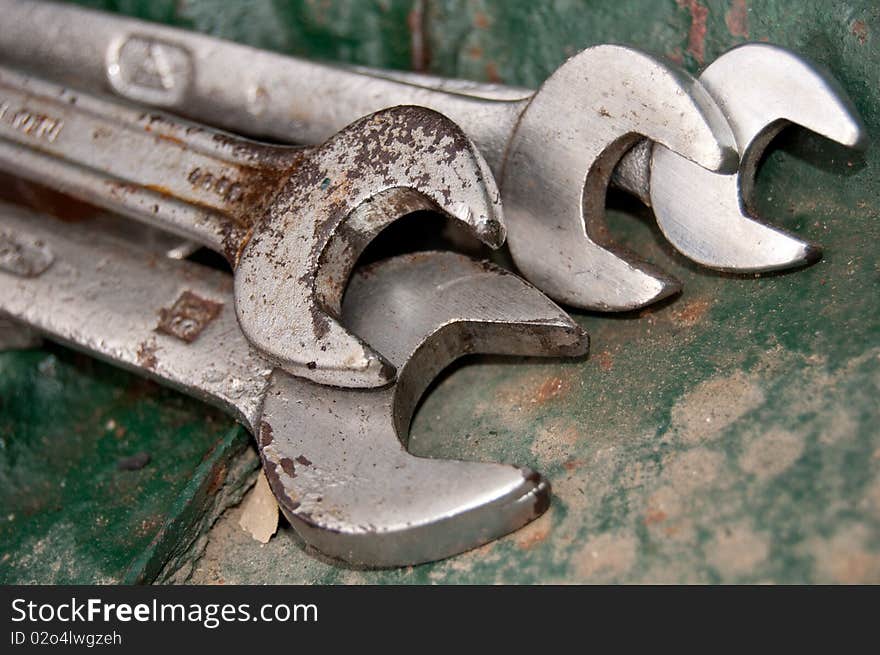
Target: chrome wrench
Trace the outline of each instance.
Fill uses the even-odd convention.
[[[473,352],[526,355],[567,356],[584,354],[588,338],[558,306],[531,285],[499,268],[452,253],[422,253],[386,260],[354,274],[342,305],[341,322],[376,345],[400,370],[395,383],[383,389],[357,390],[325,387],[287,374],[257,350],[239,328],[232,306],[232,278],[227,274],[189,262],[160,257],[120,234],[112,235],[86,222],[66,223],[0,203],[0,234],[19,248],[17,265],[0,266],[0,316],[6,315],[52,338],[181,390],[229,411],[256,436],[264,468],[282,510],[306,543],[326,555],[359,566],[397,566],[443,558],[474,547],[517,529],[545,511],[550,501],[550,483],[531,469],[506,465],[417,458],[406,452],[405,445],[415,405],[434,376],[456,357]],[[187,341],[168,328],[179,319],[199,322],[197,335]]]

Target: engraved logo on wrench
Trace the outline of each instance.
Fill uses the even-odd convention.
[[[45,139],[53,143],[62,130],[63,124],[62,120],[46,115],[35,112],[26,108],[13,108],[9,101],[0,101],[0,121],[27,135],[40,139]]]
[[[114,41],[107,50],[105,71],[110,85],[120,94],[131,99],[160,106],[170,106],[182,100],[190,84],[192,73],[191,54],[180,46],[142,36],[132,35]]]

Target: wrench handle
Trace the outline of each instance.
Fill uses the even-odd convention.
[[[110,92],[137,103],[168,109],[205,123],[253,136],[306,144],[319,144],[360,117],[391,106],[407,104],[427,106],[450,117],[477,143],[496,176],[500,172],[505,147],[520,112],[529,98],[519,90],[501,91],[481,97],[451,86],[448,92],[383,71],[369,72],[320,64],[261,50],[188,31],[72,6],[19,0],[0,0],[4,20],[0,26],[0,59],[23,68],[35,69],[94,91]]]
[[[233,263],[251,227],[274,196],[294,152],[290,149],[253,143],[162,115],[81,93],[0,67],[0,169],[191,239],[226,255]]]
[[[50,263],[23,275],[14,268],[0,266],[0,321],[9,316],[18,326],[30,328],[68,345],[171,386],[228,411],[252,430],[273,367],[249,343],[237,325],[233,304],[231,275],[189,262],[160,257],[131,236],[120,233],[112,235],[88,222],[61,222],[30,210],[0,202],[0,236],[27,253],[29,244],[38,244]],[[197,337],[184,338],[183,326]]]

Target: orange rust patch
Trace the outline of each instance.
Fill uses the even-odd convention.
[[[551,524],[549,519],[541,518],[532,522],[518,531],[516,538],[516,544],[520,549],[529,550],[545,541],[549,535],[551,530]]]
[[[509,383],[505,383],[496,390],[496,396],[499,402],[520,409],[535,409],[568,393],[573,383],[569,376],[540,374],[536,373],[525,379],[520,378],[512,379]]]
[[[78,222],[87,220],[101,211],[95,206],[35,183],[11,176],[0,172],[0,199],[11,201],[17,204],[22,204],[38,211],[49,214],[65,222]]]
[[[667,536],[672,537],[679,533],[681,529],[681,524],[677,524],[668,527],[663,531]]]
[[[693,326],[701,321],[712,304],[710,300],[706,299],[695,299],[681,307],[680,310],[673,312],[673,320],[680,325],[687,327]]]
[[[177,137],[171,135],[165,134],[155,134],[155,138],[158,140],[166,141],[185,148],[186,146],[183,140]]]
[[[155,331],[176,337],[188,343],[192,343],[203,331],[221,312],[223,305],[219,303],[203,298],[188,290],[180,295],[171,308],[163,308],[159,310],[160,321]]]
[[[749,34],[748,25],[748,13],[747,0],[733,0],[732,5],[726,14],[725,19],[726,24],[731,36],[748,38]]]
[[[853,22],[851,30],[853,35],[856,36],[860,44],[864,45],[866,43],[868,35],[868,30],[866,24],[862,20],[857,20]]]
[[[687,52],[692,55],[698,63],[703,64],[705,56],[705,39],[707,31],[707,26],[708,8],[700,4],[699,0],[676,0],[679,7],[686,8],[690,12],[691,20],[691,24],[689,30]]]
[[[473,46],[468,49],[467,52],[468,57],[474,60],[478,60],[482,58],[483,54],[482,48],[478,46]]]
[[[502,83],[502,78],[498,72],[496,64],[493,62],[488,62],[485,68],[486,72],[486,76],[489,81],[493,83]]]
[[[568,386],[562,378],[558,377],[552,377],[544,381],[538,389],[532,401],[533,403],[542,404],[554,398],[562,393]]]
[[[602,371],[606,372],[610,372],[613,368],[613,357],[610,351],[606,350],[599,352],[596,356],[596,360],[598,365]]]
[[[476,12],[474,16],[473,22],[476,27],[481,29],[485,29],[489,27],[490,23],[488,16],[481,12]]]
[[[156,355],[157,345],[154,339],[142,342],[139,346],[136,354],[139,365],[149,370],[154,370],[158,362]]]
[[[644,525],[650,525],[660,523],[666,520],[667,514],[663,511],[658,509],[654,510],[652,509],[647,512],[644,519]]]
[[[675,47],[670,51],[666,53],[666,57],[675,63],[679,65],[683,63],[683,53],[680,47]]]
[[[227,474],[227,468],[226,464],[222,464],[222,465],[214,469],[208,486],[206,490],[207,495],[211,496],[215,495],[225,482]]]

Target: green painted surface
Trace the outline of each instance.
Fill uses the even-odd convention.
[[[91,583],[140,582],[165,577],[187,562],[187,549],[206,529],[217,500],[236,501],[255,461],[248,454],[249,435],[218,413],[160,387],[70,351],[49,346],[48,350],[0,353],[0,494],[4,498],[0,525],[0,583]],[[120,461],[142,453],[149,454],[149,463],[136,470],[120,469]]]
[[[438,563],[394,571],[355,571],[328,564],[304,552],[288,527],[263,548],[240,530],[235,509],[218,522],[192,579],[203,582],[524,582],[569,581],[880,582],[880,288],[877,245],[880,240],[880,158],[876,146],[861,156],[794,129],[781,136],[759,174],[756,204],[779,225],[823,243],[825,260],[806,270],[761,278],[725,276],[700,270],[673,252],[652,227],[649,214],[629,206],[610,214],[611,227],[621,240],[682,279],[686,293],[666,305],[637,315],[610,317],[578,312],[575,317],[594,337],[591,358],[574,362],[474,359],[451,370],[427,397],[413,425],[412,450],[419,455],[514,462],[534,466],[552,479],[555,495],[549,513],[522,531],[468,554]],[[693,72],[735,43],[763,39],[791,47],[827,66],[852,96],[875,142],[880,130],[879,48],[880,10],[872,1],[764,1],[458,2],[427,1],[428,68],[437,73],[534,85],[577,49],[602,41],[631,43],[677,59]],[[144,2],[87,3],[181,25],[280,51],[404,69],[413,62],[408,2]],[[71,380],[69,393],[100,413],[105,397],[88,398]]]

